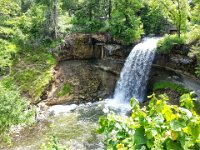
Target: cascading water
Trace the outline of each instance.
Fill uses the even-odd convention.
[[[137,99],[141,102],[145,99],[144,98],[146,91],[147,82],[153,59],[154,59],[156,46],[159,39],[160,38],[144,38],[141,43],[137,44],[133,49],[126,60],[126,61],[120,75],[120,78],[117,83],[114,94],[114,98],[115,102],[116,100],[122,102],[129,102],[129,100],[133,97]]]

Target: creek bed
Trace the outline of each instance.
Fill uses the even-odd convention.
[[[55,135],[61,144],[70,148],[70,150],[82,150],[86,149],[88,150],[99,149],[103,149],[103,142],[102,144],[103,139],[102,135],[97,134],[96,131],[98,124],[98,119],[100,115],[103,115],[103,104],[98,103],[90,103],[78,105],[66,105],[58,106],[50,108],[48,112],[49,116],[44,120],[38,123],[34,126],[27,128],[23,130],[18,134],[14,135],[12,138],[12,146],[4,145],[0,145],[0,149],[9,150],[7,149],[14,150],[39,150],[42,144],[47,143],[52,135]]]

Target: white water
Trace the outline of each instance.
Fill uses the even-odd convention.
[[[156,46],[159,39],[160,38],[144,38],[141,43],[137,44],[133,49],[126,60],[126,61],[120,75],[120,78],[117,83],[114,94],[114,101],[117,101],[121,103],[124,102],[129,102],[129,100],[133,97],[137,99],[141,102],[143,102],[145,96],[149,73],[150,71],[153,59],[154,59]]]

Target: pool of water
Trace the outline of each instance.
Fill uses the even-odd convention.
[[[59,105],[50,107],[45,113],[49,116],[44,120],[38,123],[31,127],[24,129],[19,133],[13,135],[12,140],[12,145],[1,144],[0,149],[9,150],[7,149],[14,150],[35,150],[40,149],[42,144],[47,143],[52,136],[55,135],[61,145],[66,146],[70,148],[70,150],[100,150],[104,148],[103,141],[103,136],[96,133],[98,125],[98,120],[100,116],[105,115],[106,110],[111,110],[121,114],[125,115],[130,108],[129,104],[118,104],[112,100],[103,101],[78,105],[72,104],[74,105]]]

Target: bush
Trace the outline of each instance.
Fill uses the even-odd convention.
[[[29,111],[27,111],[27,105],[24,100],[20,97],[20,95],[18,91],[16,91],[16,88],[10,86],[10,88],[9,89],[4,87],[2,83],[0,81],[0,135],[2,135],[8,133],[12,125],[18,125],[23,123],[27,123],[28,120],[31,116],[31,112]]]
[[[176,35],[166,35],[165,37],[158,41],[157,47],[157,51],[160,53],[170,53],[173,49],[175,45],[180,45],[185,44],[185,42],[184,37],[180,37],[180,38]]]
[[[2,68],[2,70],[7,67],[11,68],[10,67],[12,66],[13,62],[13,56],[16,54],[17,50],[16,46],[13,44],[5,40],[0,39],[0,71]]]
[[[196,114],[194,110],[194,106],[193,101],[196,99],[193,99],[191,94],[184,94],[180,99],[181,107],[174,105],[167,105],[168,96],[162,95],[158,98],[154,94],[148,97],[151,99],[147,107],[140,108],[139,103],[135,100],[131,100],[132,111],[132,115],[128,118],[124,118],[116,115],[112,112],[106,116],[99,118],[99,127],[98,132],[105,134],[105,143],[106,149],[118,149],[123,150],[134,149],[139,149],[170,150],[196,149],[200,149],[200,116]]]
[[[197,44],[198,41],[200,44],[200,25],[197,25],[192,27],[190,32],[187,33],[187,43],[190,44]]]
[[[41,146],[41,150],[69,150],[69,148],[64,148],[59,142],[55,135],[52,135],[48,143],[49,144],[44,144]]]
[[[200,26],[194,26],[191,30],[187,35],[187,43],[191,45],[190,51],[189,53],[189,57],[193,58],[196,57],[197,59],[197,63],[196,72],[195,72],[198,77],[200,77],[200,62],[199,64],[200,60]]]

